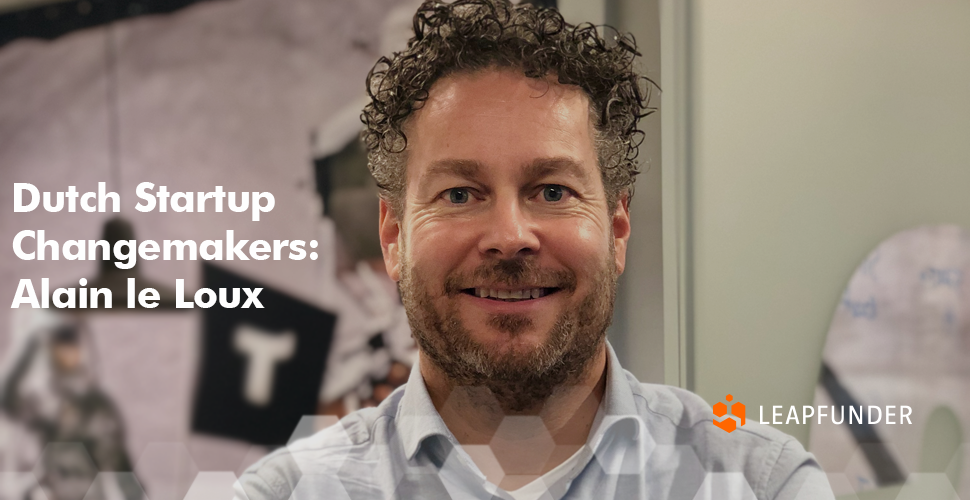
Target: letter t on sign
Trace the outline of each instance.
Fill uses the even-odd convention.
[[[243,388],[243,395],[247,401],[256,406],[266,406],[272,399],[272,391],[276,365],[292,358],[295,352],[297,337],[295,333],[290,331],[280,334],[268,333],[263,330],[246,325],[240,325],[233,334],[233,345],[236,350],[247,358],[247,367],[245,373]]]

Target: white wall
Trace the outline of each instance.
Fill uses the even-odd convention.
[[[692,283],[695,389],[712,403],[730,393],[750,406],[811,404],[824,338],[842,290],[854,269],[874,246],[897,231],[923,224],[954,223],[970,228],[970,3],[963,1],[820,0],[805,2],[695,0],[690,17],[690,114]],[[787,426],[782,429],[807,442],[807,426]]]

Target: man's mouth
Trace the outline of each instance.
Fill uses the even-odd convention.
[[[462,293],[481,298],[510,302],[538,299],[556,292],[560,290],[559,288],[527,288],[510,290],[508,289],[494,289],[481,287],[463,289]]]

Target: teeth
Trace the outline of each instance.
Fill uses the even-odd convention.
[[[543,288],[537,288],[514,290],[504,290],[484,288],[474,288],[474,295],[481,298],[490,298],[504,300],[519,300],[536,299],[544,296]]]

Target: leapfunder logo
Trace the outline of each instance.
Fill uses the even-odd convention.
[[[848,405],[848,424],[853,425],[872,425],[884,422],[888,425],[912,425],[912,407],[904,405],[870,406],[866,409],[863,405]],[[830,417],[833,424],[840,425],[846,422],[846,405],[840,406],[822,406],[816,407],[807,405],[802,408],[801,416],[794,405],[789,408],[788,418],[783,421],[778,418],[785,415],[778,411],[783,406],[772,406],[771,421],[764,421],[764,406],[760,407],[759,424],[784,425],[794,424],[799,425],[808,424],[816,415],[820,426],[824,417]],[[735,402],[729,408],[727,403],[719,402],[713,405],[714,425],[729,433],[744,425],[746,421],[746,408],[743,403]],[[729,394],[724,398],[729,402],[733,401],[733,396]],[[838,421],[836,418],[838,410]],[[893,419],[899,417],[897,421]]]
[[[730,414],[728,414],[728,406],[723,402],[719,402],[713,405],[713,410],[715,417],[713,421],[714,425],[729,433],[733,432],[738,427],[744,425],[746,420],[745,413],[745,404],[738,402],[733,403],[730,407]],[[733,396],[728,394],[725,399],[729,402],[733,400]]]

